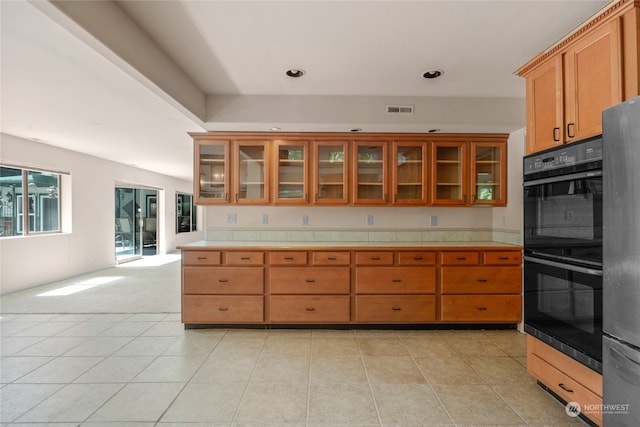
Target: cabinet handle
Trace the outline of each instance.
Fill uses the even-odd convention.
[[[308,283],[315,283],[315,280],[313,279],[306,279],[305,282]]]
[[[227,193],[229,192],[225,193],[225,200],[228,201],[229,201],[229,193]]]
[[[466,194],[464,195],[463,196],[463,203],[466,203],[467,202],[467,198]]]
[[[317,193],[315,196],[315,201],[317,202],[319,200],[319,196]]]
[[[224,311],[222,312],[227,311],[228,311],[228,307],[219,307],[218,310],[220,311]]]
[[[219,279],[219,283],[228,283],[228,279]]]
[[[553,141],[558,142],[560,141],[559,132],[560,132],[560,128],[558,127],[554,127],[553,130]]]
[[[502,260],[509,260],[509,257],[500,257],[497,259]]]
[[[392,279],[391,281],[394,283],[400,283],[403,281],[400,279]]]
[[[239,199],[239,195],[237,192],[235,195],[235,200],[237,203]]]
[[[207,257],[197,257],[197,260],[207,260]]]
[[[371,260],[377,261],[380,260],[380,257],[371,257]]]
[[[328,260],[333,261],[337,260],[337,258],[335,257],[328,257]]]
[[[248,257],[242,257],[239,259],[244,260],[249,260],[252,258]]]
[[[575,123],[568,123],[567,126],[567,135],[570,139],[571,138],[575,137],[575,134],[572,134],[572,130],[575,126]]]
[[[295,259],[292,257],[284,257],[284,261],[285,260],[289,261]]]
[[[483,283],[488,282],[488,279],[477,279],[477,282],[479,282]]]
[[[486,311],[487,309],[487,307],[483,306],[477,306],[477,310],[480,311]]]
[[[564,383],[559,383],[558,386],[564,390],[570,393],[571,393],[575,392],[571,389],[570,389],[563,384]]]
[[[456,257],[456,260],[461,260],[459,261],[466,260],[466,257]]]
[[[308,307],[304,309],[309,312],[314,312],[315,310],[315,308],[313,307]]]
[[[392,311],[401,311],[401,307],[392,307]]]
[[[413,260],[417,261],[424,260],[424,258],[419,256],[415,256],[417,257],[413,257]]]

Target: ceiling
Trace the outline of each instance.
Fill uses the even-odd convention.
[[[524,80],[513,74],[522,64],[549,47],[609,2],[604,0],[466,1],[268,1],[1,1],[1,132],[43,142],[188,180],[192,178],[192,153],[189,132],[209,130],[268,130],[275,125],[285,131],[347,131],[353,128],[379,132],[424,132],[435,127],[443,132],[510,132],[524,126]],[[414,114],[408,117],[385,114],[385,105],[414,105]],[[428,69],[443,69],[443,76],[431,81],[421,77]],[[304,69],[305,75],[297,80],[285,76],[286,69]]]

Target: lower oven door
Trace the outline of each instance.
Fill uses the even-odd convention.
[[[531,334],[580,362],[599,372],[602,370],[602,271],[529,256],[524,256],[524,296],[525,330]]]

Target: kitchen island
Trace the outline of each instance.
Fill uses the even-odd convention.
[[[202,241],[179,247],[182,252],[181,278],[182,282],[182,322],[188,327],[207,325],[339,325],[435,324],[517,324],[521,319],[522,278],[520,246],[494,242],[328,242]]]

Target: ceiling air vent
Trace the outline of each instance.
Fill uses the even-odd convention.
[[[387,105],[386,108],[386,114],[412,115],[414,110],[414,106],[410,105]]]

